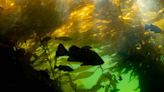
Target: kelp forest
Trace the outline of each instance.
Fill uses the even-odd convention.
[[[164,0],[0,0],[0,92],[164,92]]]

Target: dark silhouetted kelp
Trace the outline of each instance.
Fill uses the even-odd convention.
[[[29,63],[30,57],[26,56],[25,50],[21,48],[17,49],[19,48],[13,49],[16,48],[9,43],[13,43],[9,41],[11,40],[7,40],[2,38],[0,40],[0,44],[4,44],[2,45],[0,45],[0,74],[1,72],[0,81],[0,90],[1,92],[6,91],[26,92],[36,91],[51,92],[62,92],[56,81],[51,80],[48,73],[44,71],[38,71],[34,69],[33,68]]]
[[[138,30],[140,31],[136,33],[135,31],[139,29],[136,28],[131,29],[133,30],[124,33],[124,35],[126,38],[125,42],[121,49],[119,49],[118,53],[118,57],[121,59],[118,61],[117,68],[118,68],[125,73],[132,70],[134,71],[131,74],[131,76],[138,76],[139,80],[139,82],[140,92],[162,92],[164,91],[163,86],[164,88],[164,65],[160,58],[161,58],[163,51],[163,49],[158,46],[161,45],[150,41],[151,39],[155,39],[153,35],[154,34],[150,34],[145,36],[143,30]],[[135,44],[140,44],[140,46],[139,47]]]

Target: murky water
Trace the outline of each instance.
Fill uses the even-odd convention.
[[[28,52],[32,53],[29,62],[34,69],[46,71],[50,75],[50,79],[57,80],[57,83],[64,92],[151,92],[162,90],[164,73],[163,67],[164,55],[163,51],[164,41],[164,18],[163,20],[164,10],[162,0],[0,0],[0,35],[5,38],[15,43],[15,48],[23,48],[26,54]],[[70,50],[71,46],[77,46],[81,51]],[[104,64],[100,64],[99,61],[95,62],[99,57],[103,60]],[[61,43],[65,49],[57,47]],[[59,56],[55,59],[57,49]],[[71,68],[74,71],[67,71]],[[68,67],[66,69],[62,66]],[[156,84],[150,84],[154,82]],[[94,53],[95,57],[92,54]]]

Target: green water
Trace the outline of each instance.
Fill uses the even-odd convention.
[[[152,81],[162,86],[163,76],[164,48],[164,20],[163,16],[164,10],[162,0],[0,0],[0,41],[3,39],[0,43],[1,48],[10,47],[11,44],[13,52],[21,49],[25,52],[20,52],[24,58],[18,57],[18,61],[29,61],[28,64],[38,71],[42,70],[49,74],[50,79],[55,80],[56,84],[59,85],[64,92],[118,92],[144,92],[145,89],[147,92],[151,89],[155,90],[159,88],[158,86],[151,84]],[[74,45],[80,48],[84,46],[92,47],[88,49],[98,54],[103,60],[105,64],[94,66],[96,65],[85,66],[79,65],[86,61],[80,62],[75,61],[71,62],[67,60],[70,55],[59,57],[56,61],[55,54],[58,49],[57,47],[61,42],[69,52],[70,46]],[[72,73],[58,68],[61,64],[73,69]],[[148,28],[144,28],[147,24]],[[132,76],[130,72],[134,73]],[[37,57],[35,61],[35,56]]]
[[[120,90],[117,92],[140,92],[140,89],[137,87],[139,87],[139,83],[137,82],[139,82],[137,76],[133,77],[135,76],[130,76],[130,73],[132,72],[130,72],[126,74],[122,74],[121,76],[123,80],[119,81],[117,85],[117,88]],[[79,88],[90,89],[95,85],[98,80],[98,78],[102,75],[102,71],[101,69],[96,67],[97,66],[93,66],[93,68],[90,68],[86,70],[89,71],[93,71],[94,73],[94,74],[87,78],[77,80],[75,83],[77,84]],[[103,89],[103,87],[101,88],[95,92],[105,92],[105,86]],[[105,61],[109,61],[109,58],[111,57],[107,56],[102,59]],[[109,82],[107,81],[105,82],[103,82],[102,85],[104,85],[104,86],[109,84]],[[102,68],[108,67],[106,66],[111,66],[106,63],[103,65],[101,66],[105,66]],[[106,72],[108,71],[103,71],[103,73]],[[68,90],[66,89],[65,89],[66,91]]]

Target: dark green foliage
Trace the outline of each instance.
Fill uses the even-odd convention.
[[[30,38],[34,38],[36,41],[37,44],[38,39],[35,39],[36,36],[40,37],[44,37],[47,34],[55,30],[61,23],[56,7],[54,0],[22,0],[21,3],[16,3],[16,8],[10,8],[1,13],[1,10],[0,13],[0,30],[1,30],[0,34],[5,36],[9,38],[10,39],[20,41],[20,42],[25,41]]]
[[[102,85],[98,84],[96,85],[95,85],[90,89],[89,90],[89,91],[94,92],[98,91],[101,87],[104,87]]]
[[[110,92],[119,92],[119,89],[113,89],[115,90],[111,90]]]
[[[55,9],[55,4],[53,0],[38,0],[32,1],[34,0],[28,0],[26,4],[27,5],[21,5],[22,7],[22,11],[21,22],[23,22],[23,27],[24,25],[25,30],[33,31],[39,34],[39,35],[43,35],[49,31],[49,32],[53,29],[59,25],[60,25],[59,18],[58,14]]]
[[[161,88],[164,86],[163,82],[164,84],[164,65],[160,59],[161,58],[163,49],[158,47],[161,45],[157,43],[155,38],[155,34],[151,34],[145,35],[144,34],[145,31],[139,28],[139,27],[137,28],[133,28],[132,30],[128,31],[123,34],[125,37],[124,44],[121,44],[124,46],[120,46],[123,48],[120,48],[118,52],[118,56],[120,59],[117,64],[116,69],[125,73],[126,73],[132,70],[131,76],[133,76],[138,75],[139,79],[140,89],[141,87],[141,92],[153,92],[157,91],[162,92],[163,89]],[[138,32],[135,32],[136,31]]]
[[[52,39],[52,38],[48,36],[42,39],[41,39],[40,43],[44,46],[47,46],[48,45],[48,41]]]
[[[109,73],[111,72],[105,72],[107,73],[103,73],[99,78],[96,85],[100,85],[105,87],[105,92],[109,92],[109,90],[116,90],[118,81],[116,78],[116,75]],[[105,82],[107,82],[107,84],[103,85],[104,84],[101,84]]]
[[[8,44],[6,44],[11,42],[9,41],[4,41],[7,43],[2,42],[6,39],[1,39],[0,44],[3,44],[7,46],[0,46],[0,71],[1,75],[0,78],[1,83],[0,84],[0,88],[1,92],[5,91],[9,91],[26,92],[36,91],[49,92],[61,92],[61,90],[59,86],[58,87],[58,82],[56,81],[51,80],[48,73],[44,71],[38,71],[34,69],[33,68],[29,63],[31,61],[28,61],[30,57],[27,57],[27,55],[24,49],[20,48],[13,49],[13,46]]]

